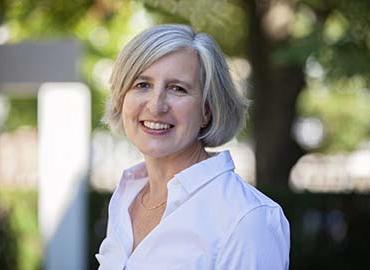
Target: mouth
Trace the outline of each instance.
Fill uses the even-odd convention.
[[[146,121],[140,121],[140,124],[146,128],[155,131],[165,131],[170,129],[174,127],[174,125],[167,123],[152,121],[144,120]]]

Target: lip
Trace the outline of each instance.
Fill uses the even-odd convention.
[[[141,120],[143,121],[139,121],[140,128],[146,133],[151,135],[158,136],[163,136],[167,135],[171,132],[174,127],[174,125],[170,124],[171,126],[169,129],[165,129],[163,130],[159,129],[157,130],[151,129],[145,126],[144,126],[143,122],[146,121],[157,122],[155,123],[169,124],[169,123],[159,121],[147,120]]]

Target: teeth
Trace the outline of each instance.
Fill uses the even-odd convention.
[[[159,130],[169,129],[171,126],[169,124],[154,122],[148,121],[144,121],[143,123],[145,127],[152,129]]]

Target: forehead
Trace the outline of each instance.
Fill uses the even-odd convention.
[[[140,73],[139,76],[158,77],[169,77],[174,76],[178,79],[182,79],[181,78],[193,81],[195,80],[199,81],[199,74],[200,66],[198,56],[194,50],[185,48],[187,49],[181,49],[167,54],[163,56],[156,60]]]

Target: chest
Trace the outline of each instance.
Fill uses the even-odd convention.
[[[161,222],[161,215],[149,215],[140,211],[136,212],[132,211],[133,252],[127,260],[125,269],[129,270],[144,269],[190,269],[195,270],[214,269],[214,263],[213,259],[217,257],[217,248],[219,245],[219,235],[214,235],[211,228],[204,226],[199,226],[202,221],[202,217],[197,217],[197,219],[187,218],[186,214],[174,213],[168,217],[165,217]],[[175,220],[177,222],[170,222]]]
[[[165,208],[163,207],[155,209],[149,210],[144,209],[137,201],[133,203],[130,212],[133,234],[133,251],[140,243],[159,223],[162,217]]]
[[[119,265],[126,270],[151,269],[176,269],[197,270],[214,269],[215,264],[215,260],[218,256],[219,249],[226,232],[230,229],[229,209],[216,207],[202,200],[200,201],[194,197],[176,206],[176,200],[169,200],[164,210],[164,208],[147,212],[143,211],[140,206],[140,202],[135,200],[131,205],[121,224],[110,223],[112,234],[119,232],[121,233],[115,236],[111,235],[106,239],[107,244],[105,249],[101,249],[103,254],[106,249],[106,253],[118,254],[117,257],[121,261]],[[121,247],[122,252],[115,252]],[[117,241],[114,245],[109,241]],[[106,269],[113,270],[113,268]]]

